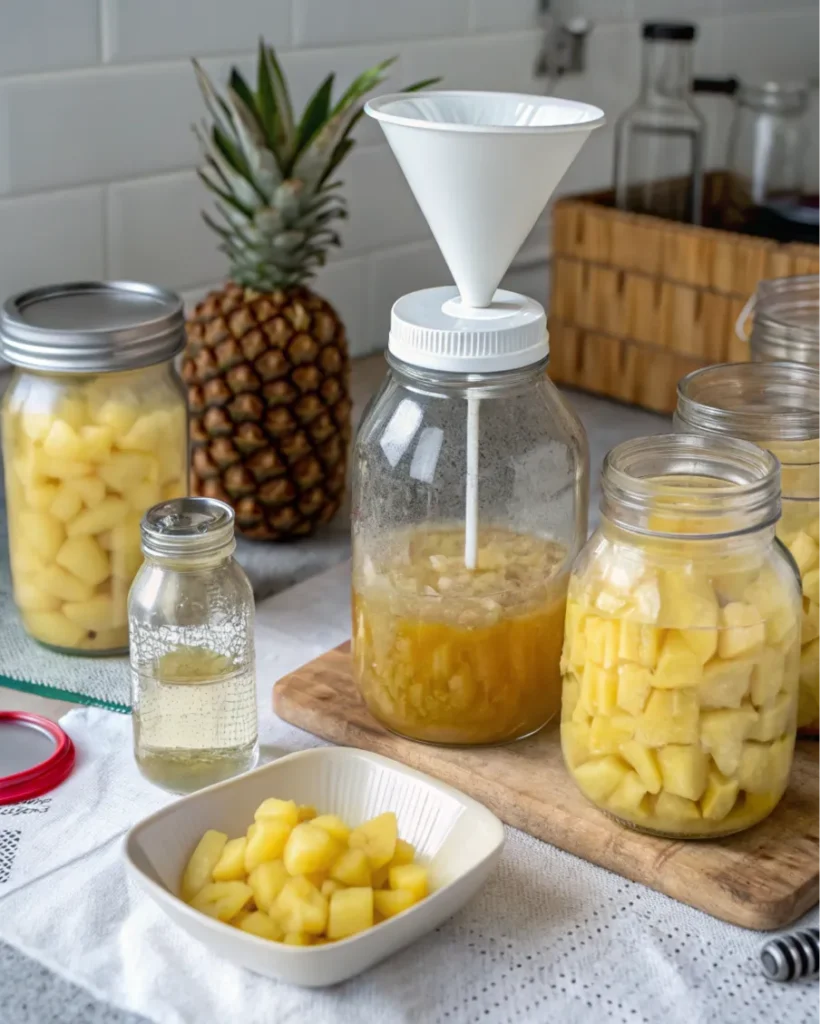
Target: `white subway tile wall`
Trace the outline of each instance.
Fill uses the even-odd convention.
[[[277,47],[299,107],[327,73],[334,70],[340,91],[363,69],[392,54],[398,58],[386,90],[438,73],[448,87],[542,91],[545,85],[533,73],[542,38],[538,0],[168,0],[0,0],[0,301],[16,290],[58,280],[98,277],[140,278],[176,289],[192,302],[223,277],[224,262],[199,214],[209,201],[196,176],[197,148],[189,126],[203,114],[189,59],[197,55],[217,81],[224,81],[232,63],[249,73],[260,34]],[[748,77],[817,77],[818,8],[816,0],[644,0],[552,0],[553,11],[565,19],[579,14],[594,20],[587,51],[587,71],[558,82],[556,93],[603,106],[610,125],[592,137],[561,186],[563,193],[604,186],[611,180],[612,123],[638,92],[640,20],[656,17],[698,21],[697,72]],[[343,168],[352,219],[343,228],[345,247],[331,256],[316,285],[343,313],[354,355],[385,346],[392,302],[403,292],[449,280],[449,273],[376,125],[366,120],[358,133],[360,145]],[[508,285],[546,300],[548,226],[544,217],[526,242],[508,277]],[[709,123],[709,163],[715,167],[723,161],[731,105],[725,99],[700,99]]]

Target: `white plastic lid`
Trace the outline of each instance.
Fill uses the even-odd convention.
[[[489,373],[520,368],[545,359],[549,352],[545,310],[536,300],[507,290],[496,289],[491,305],[481,308],[470,308],[463,305],[457,287],[446,286],[426,289],[410,293],[399,298],[392,307],[389,350],[397,359],[420,368],[459,373]]]

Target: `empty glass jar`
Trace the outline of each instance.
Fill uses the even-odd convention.
[[[153,506],[142,521],[142,543],[145,560],[132,585],[128,607],[135,758],[142,773],[151,780],[176,792],[187,792],[246,771],[255,765],[258,751],[254,648],[254,598],[248,578],[234,558],[234,511],[216,499],[183,498]]]
[[[790,363],[743,363],[718,365],[690,373],[679,382],[675,425],[681,431],[712,436],[732,436],[751,441],[772,452],[781,463],[782,516],[777,525],[777,535],[790,551],[801,574],[803,594],[798,722],[802,734],[817,735],[820,663],[820,565],[818,558],[820,535],[820,372],[811,367]]]
[[[801,275],[761,281],[755,293],[746,304],[737,320],[736,331],[740,340],[749,342],[752,360],[763,362],[784,361],[803,363],[815,367],[820,366],[820,291],[817,275]],[[746,334],[748,320],[751,315],[753,319],[750,337]]]
[[[535,732],[557,713],[560,702],[559,658],[567,582],[571,563],[586,535],[587,455],[584,431],[545,374],[547,349],[544,312],[536,303],[500,290],[486,316],[494,319],[494,345],[476,338],[482,325],[442,312],[438,331],[413,331],[417,295],[438,311],[454,301],[455,288],[442,288],[403,297],[394,307],[387,378],[366,413],[356,441],[353,488],[353,651],[356,682],[370,711],[386,727],[405,736],[433,743],[469,745],[513,740]],[[442,357],[444,342],[459,350],[474,343],[484,356]],[[517,341],[505,344],[504,323]],[[465,373],[445,367],[467,366]]]
[[[565,763],[582,792],[600,808],[632,827],[666,836],[697,837],[724,835],[747,828],[768,815],[780,799],[788,781],[795,739],[799,645],[800,592],[793,564],[773,534],[780,511],[778,464],[772,455],[741,439],[663,435],[627,441],[607,454],[602,479],[602,523],[574,564],[569,590],[562,667],[564,678],[561,735]]]

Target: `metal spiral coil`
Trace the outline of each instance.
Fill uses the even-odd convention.
[[[764,974],[769,980],[784,982],[817,977],[820,966],[820,928],[811,928],[780,937],[771,941],[764,946],[760,955]]]

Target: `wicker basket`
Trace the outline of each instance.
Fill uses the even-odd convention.
[[[729,231],[670,222],[650,216],[625,213],[614,208],[612,192],[560,199],[554,207],[551,297],[549,322],[551,357],[549,375],[556,381],[664,413],[675,410],[677,380],[693,369],[716,362],[748,360],[748,346],[736,339],[733,325],[760,279],[819,272],[820,249],[813,245],[779,243]],[[706,176],[705,222],[715,222],[716,212],[724,203],[730,183],[727,174],[716,172]]]

